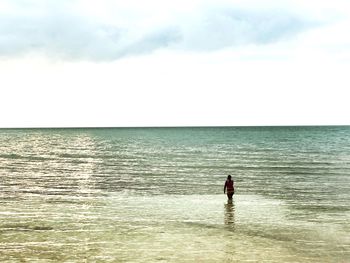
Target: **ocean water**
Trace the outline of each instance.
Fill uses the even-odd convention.
[[[77,129],[0,129],[0,262],[350,262],[350,126],[331,126],[327,127],[263,127],[153,128]],[[236,193],[231,204],[223,193],[223,186],[228,173],[233,176],[236,186]]]

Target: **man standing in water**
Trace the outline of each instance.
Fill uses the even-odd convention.
[[[231,175],[228,175],[227,179],[224,186],[224,193],[226,193],[226,188],[227,190],[227,196],[229,200],[231,200],[234,193],[234,182],[231,178]]]

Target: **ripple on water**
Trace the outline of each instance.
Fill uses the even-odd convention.
[[[350,133],[348,128],[263,127],[257,128],[142,129],[18,130],[0,130],[0,261],[69,262],[93,261],[168,262],[227,262],[248,261],[297,262],[342,262],[349,258],[350,209],[349,205]],[[229,172],[236,179],[237,193],[232,204],[226,202],[226,196],[222,194],[223,182]]]

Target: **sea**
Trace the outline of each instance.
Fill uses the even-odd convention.
[[[350,262],[350,126],[284,126],[280,127],[190,127],[154,128],[0,129],[0,262]],[[236,186],[233,200],[229,201],[223,190],[225,181],[229,174],[233,177]]]

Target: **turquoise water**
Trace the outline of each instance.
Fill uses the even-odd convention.
[[[245,262],[349,262],[350,256],[350,127],[243,127],[211,128],[137,128],[101,129],[2,129],[0,133],[0,262]],[[228,173],[234,177],[237,189],[232,203],[228,203],[223,191],[223,185]]]

